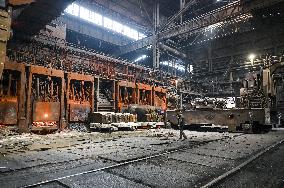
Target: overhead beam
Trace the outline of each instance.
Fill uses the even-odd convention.
[[[148,46],[152,45],[152,44],[154,40],[154,36],[151,36],[144,38],[130,43],[126,45],[119,47],[117,50],[113,52],[113,54],[118,56],[120,55],[129,53],[136,50],[141,49]]]
[[[172,47],[170,47],[160,42],[158,44],[160,48],[166,51],[171,53],[176,56],[182,59],[186,59],[187,57],[187,55],[183,52],[179,50]]]
[[[153,34],[155,37],[152,45],[153,55],[153,69],[159,69],[160,63],[160,51],[156,34],[158,30],[158,28],[160,24],[160,5],[158,1],[159,0],[155,0],[154,5],[153,13],[153,17],[154,29]]]
[[[163,31],[166,28],[177,19],[181,17],[180,16],[188,10],[192,5],[196,3],[196,0],[192,0],[186,4],[181,10],[171,17],[169,19],[164,25],[160,27],[159,31]]]
[[[284,2],[284,0],[252,0],[248,3],[243,5],[241,1],[237,1],[207,13],[190,20],[180,25],[173,28],[169,28],[169,29],[159,33],[158,36],[159,40],[162,40],[177,36],[183,34],[192,32],[196,32],[195,31],[209,26],[220,22],[226,21],[246,13],[252,12],[251,11],[263,8],[268,7],[281,2]]]
[[[201,15],[182,24],[165,30],[158,33],[158,38],[160,41],[186,33],[192,33],[199,32],[206,27],[220,22],[229,20],[233,19],[238,16],[242,15],[255,10],[271,6],[280,3],[284,2],[284,0],[253,0],[248,3],[244,5],[239,1],[234,2],[205,14]],[[127,45],[122,46],[119,50],[116,51],[116,55],[119,55],[127,53],[143,48],[152,44],[153,40],[153,36],[149,36],[149,37],[136,41]]]

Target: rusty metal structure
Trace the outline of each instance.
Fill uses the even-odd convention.
[[[1,22],[0,29],[0,79],[2,76],[3,71],[4,67],[4,64],[6,60],[6,49],[7,41],[9,40],[11,31],[11,18],[10,13],[11,15],[11,10],[6,8],[5,3],[3,4],[1,1],[0,10],[0,24]],[[5,9],[1,9],[1,7],[3,8]]]
[[[18,43],[8,50],[9,61],[5,63],[3,78],[1,84],[1,103],[0,125],[11,125],[25,132],[29,131],[66,129],[69,122],[86,122],[89,114],[93,112],[103,111],[114,112],[120,112],[132,104],[158,106],[166,110],[166,89],[158,84],[161,83],[149,76],[149,70],[143,67],[134,65],[126,62],[92,52],[85,49],[79,49],[68,46],[56,46],[57,43],[51,40],[34,39],[23,43]]]
[[[243,48],[244,44],[248,47],[252,46],[256,49],[269,49],[258,54],[271,54],[271,48],[275,53],[283,49],[283,30],[280,23],[262,30],[262,21],[276,19],[282,15],[281,10],[284,0],[240,0],[226,1],[217,3],[212,0],[181,2],[181,4],[171,1],[150,1],[137,5],[126,0],[110,1],[78,1],[78,17],[67,14],[64,10],[75,0],[51,0],[47,3],[43,0],[7,0],[0,8],[0,47],[1,51],[0,58],[0,124],[18,129],[23,132],[34,131],[46,129],[50,130],[65,129],[69,123],[86,123],[89,113],[104,112],[124,112],[133,106],[145,113],[145,119],[154,119],[156,108],[164,112],[169,109],[184,108],[189,111],[194,106],[190,103],[197,98],[206,97],[234,96],[240,98],[241,107],[248,109],[255,108],[277,108],[281,102],[279,93],[283,90],[283,81],[282,74],[270,74],[275,71],[269,69],[261,75],[262,86],[244,88],[240,95],[240,89],[245,71],[259,71],[262,67],[262,62],[244,63],[244,59],[250,49]],[[101,28],[85,20],[79,20],[85,10],[87,14],[82,16],[92,17],[91,13],[98,12],[102,14],[106,11],[107,15],[122,20],[131,25],[144,36],[134,41],[106,28]],[[120,59],[131,55],[128,53],[143,49],[152,53],[152,69]],[[170,64],[160,61],[173,56],[174,59],[172,65],[171,76],[167,76],[170,71]],[[102,54],[95,50],[98,45],[101,49],[101,42],[109,43],[104,49]],[[230,37],[236,33],[248,32],[247,35],[238,35],[234,41]],[[178,68],[182,68],[184,79],[180,79],[177,74]],[[121,57],[116,59],[104,53],[111,53]],[[13,31],[13,40],[8,41],[12,27]],[[271,14],[271,8],[276,8],[278,14]],[[122,9],[121,4],[126,4],[129,10]],[[276,46],[274,42],[278,38],[282,39]],[[147,10],[153,13],[152,17],[148,15]],[[168,71],[164,74],[166,63]],[[268,41],[268,43],[256,42],[258,41]],[[141,11],[141,15],[137,15],[137,11]],[[90,10],[83,8],[89,6]],[[194,69],[189,71],[191,65]],[[268,35],[264,40],[263,35]],[[98,11],[96,7],[102,7]],[[225,106],[220,102],[219,106]]]
[[[63,96],[64,82],[64,73],[62,70],[50,69],[44,67],[36,66],[30,66],[28,73],[29,74],[27,84],[27,99],[26,103],[27,107],[27,124],[30,125],[32,130],[36,130],[40,127],[52,128],[56,128],[62,126],[63,121],[63,117],[64,100]]]
[[[222,128],[227,128],[229,132],[239,132],[254,133],[258,133],[264,131],[269,131],[271,127],[270,124],[270,109],[258,109],[207,109],[191,110],[183,112],[185,118],[186,124],[192,127],[197,126],[208,126],[212,127],[212,125],[219,126]],[[174,126],[178,125],[177,119],[175,111],[168,111],[168,119]]]
[[[66,87],[67,85],[66,92],[67,104],[66,117],[68,117],[68,121],[71,122],[84,122],[87,120],[88,116],[89,113],[94,111],[94,92],[95,94],[94,85],[94,77],[90,76],[91,75],[86,75],[74,73],[67,73],[67,82]]]
[[[26,116],[25,105],[25,86],[26,82],[25,65],[16,63],[12,61],[10,64],[6,63],[4,69],[3,74],[3,78],[0,84],[0,94],[1,98],[0,101],[0,124],[10,126],[18,125],[20,129],[24,126],[25,122],[23,121]]]

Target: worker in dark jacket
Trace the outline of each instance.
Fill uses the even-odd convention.
[[[185,123],[183,114],[182,113],[180,110],[177,110],[178,126],[179,124],[180,134],[180,138],[181,140],[183,136],[184,139],[187,139],[187,137],[184,132],[183,130],[184,130]]]

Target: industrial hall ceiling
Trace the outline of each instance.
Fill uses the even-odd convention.
[[[98,35],[87,32],[82,32],[84,29],[74,29],[74,24],[70,30],[67,26],[71,40],[76,40],[89,41],[85,37],[90,38],[94,41],[92,46],[99,51],[132,60],[140,54],[147,54],[152,55],[152,51],[146,47],[152,46],[154,40],[157,40],[161,51],[161,59],[166,58],[165,54],[184,60],[192,60],[191,51],[198,46],[206,44],[211,41],[237,34],[262,29],[264,23],[278,22],[283,23],[283,2],[280,0],[209,0],[157,0],[150,1],[146,0],[76,0],[58,1],[54,0],[46,1],[42,0],[34,1],[20,1],[14,0],[9,2],[14,6],[13,16],[14,16],[12,25],[15,36],[30,36],[35,34],[47,24],[58,17],[62,17],[62,13],[70,3],[76,3],[89,8],[110,17],[115,18],[146,35],[146,38],[135,41],[125,39],[121,41],[117,39],[110,40],[111,37],[107,36],[98,37]],[[155,21],[155,11],[159,21]],[[95,26],[84,30],[93,30]],[[74,39],[74,32],[75,30],[76,39]]]

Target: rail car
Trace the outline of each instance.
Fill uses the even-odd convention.
[[[77,122],[82,123],[86,122],[88,117],[89,113],[101,111],[114,112],[120,112],[132,105],[142,105],[157,106],[164,109],[166,108],[166,89],[156,86],[135,81],[113,79],[90,74],[86,74],[75,72],[65,72],[61,70],[35,65],[13,62],[6,62],[3,77],[0,83],[0,125],[7,127],[12,127],[22,132],[48,130],[52,130],[65,129],[69,123]]]
[[[219,126],[220,129],[224,128],[231,132],[259,133],[268,131],[271,129],[270,120],[270,109],[237,109],[239,108],[233,109],[204,109],[200,109],[183,111],[182,113],[184,117],[186,126],[188,128],[202,128],[202,126],[213,126],[211,125]],[[171,123],[173,127],[177,127],[178,125],[177,112],[172,110],[167,112],[167,121]]]

